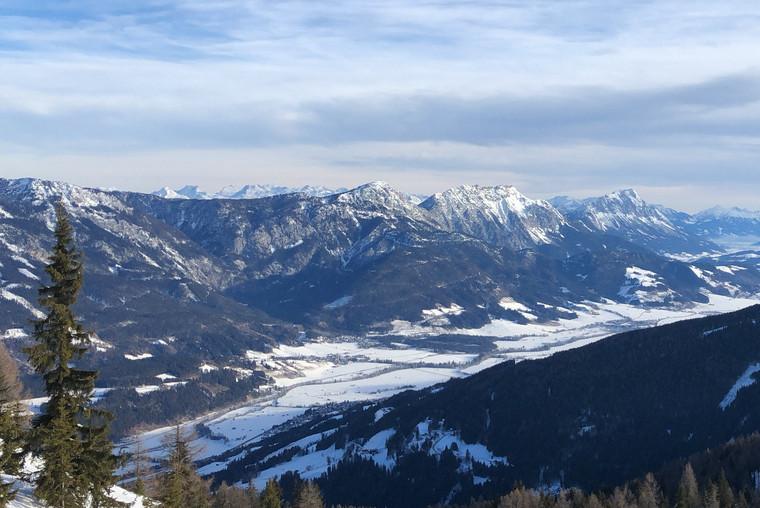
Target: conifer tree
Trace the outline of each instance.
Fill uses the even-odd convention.
[[[142,440],[138,438],[135,442],[134,447],[134,452],[130,455],[129,459],[132,465],[132,472],[133,482],[130,489],[136,494],[140,496],[146,496],[147,490],[145,482],[146,457],[144,453]]]
[[[270,479],[267,483],[261,498],[261,508],[281,508],[282,504],[282,496],[280,487],[275,480]]]
[[[117,479],[114,473],[119,464],[119,458],[113,454],[113,445],[109,438],[109,425],[112,418],[111,414],[105,411],[89,407],[84,410],[82,418],[83,439],[82,456],[79,471],[89,490],[91,508],[105,508],[119,505],[108,494],[111,487],[116,483]]]
[[[162,480],[162,491],[160,496],[160,500],[164,508],[184,508],[184,487],[185,479],[192,464],[189,448],[178,424],[175,428],[175,432],[172,450],[168,463],[168,470]]]
[[[699,487],[694,472],[690,463],[687,463],[684,468],[680,482],[677,495],[676,508],[700,508],[701,501],[699,493]]]
[[[733,508],[735,504],[735,498],[733,490],[730,485],[725,474],[725,470],[721,470],[721,472],[718,483],[718,491],[720,506],[723,508]]]
[[[199,476],[195,470],[187,437],[183,434],[179,425],[175,429],[172,444],[172,451],[168,463],[168,470],[162,481],[162,491],[160,497],[161,507],[166,508],[205,508],[209,506],[208,486]]]
[[[639,487],[638,498],[638,508],[660,508],[663,504],[663,497],[659,486],[654,477],[651,473],[648,473]]]
[[[324,502],[320,491],[317,485],[313,482],[309,481],[302,484],[296,497],[294,508],[324,508]]]
[[[74,243],[73,230],[64,207],[58,203],[56,210],[55,244],[46,271],[52,283],[39,289],[39,304],[48,311],[46,316],[34,323],[35,345],[26,349],[30,364],[43,379],[48,401],[43,407],[42,413],[33,423],[31,449],[42,460],[43,465],[37,476],[35,494],[53,508],[77,508],[90,503],[96,507],[112,503],[106,500],[108,491],[115,482],[113,474],[115,462],[107,436],[109,415],[101,411],[95,418],[90,399],[98,372],[75,368],[72,364],[83,357],[89,343],[89,336],[73,314],[72,306],[76,303],[83,279],[83,267],[81,256]]]
[[[23,444],[23,423],[22,410],[18,399],[19,385],[14,361],[0,343],[0,472],[9,475],[17,475],[21,469],[22,457],[21,449]],[[16,493],[11,482],[0,482],[0,508],[4,508],[8,503],[14,499]]]

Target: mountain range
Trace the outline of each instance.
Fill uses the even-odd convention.
[[[321,186],[309,186],[293,187],[264,184],[250,184],[240,187],[228,186],[215,193],[210,193],[203,191],[197,186],[187,185],[175,190],[165,186],[151,194],[168,199],[255,199],[277,195],[298,193],[313,196],[325,196],[346,191],[345,188],[334,189]]]
[[[725,228],[760,235],[760,225],[755,218],[712,212],[693,216],[646,203],[632,190],[588,200],[555,199],[551,202],[529,199],[512,187],[461,186],[419,201],[379,181],[334,194],[302,191],[252,199],[187,198],[169,199],[154,195],[83,188],[63,183],[31,179],[0,180],[0,333],[16,351],[29,335],[29,319],[36,316],[36,288],[44,276],[43,266],[52,240],[53,202],[62,201],[70,212],[86,262],[84,297],[77,306],[85,323],[97,333],[95,364],[111,366],[105,380],[130,385],[165,373],[169,364],[175,377],[191,376],[205,360],[243,368],[242,353],[315,336],[398,334],[408,327],[445,329],[455,336],[459,330],[479,328],[498,318],[523,323],[573,318],[582,302],[615,301],[644,307],[683,305],[707,301],[709,294],[754,295],[760,288],[760,274],[753,252],[732,252],[716,241]]]

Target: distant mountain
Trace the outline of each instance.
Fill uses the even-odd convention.
[[[16,351],[29,331],[29,318],[37,315],[35,289],[44,276],[43,267],[52,238],[53,203],[60,199],[70,210],[87,266],[85,296],[80,303],[81,316],[105,341],[95,361],[103,362],[120,382],[162,374],[170,363],[174,377],[194,373],[205,360],[236,366],[245,350],[266,350],[270,345],[295,339],[300,333],[324,335],[394,334],[404,327],[442,327],[454,334],[501,318],[522,323],[574,318],[573,307],[584,302],[608,300],[644,306],[686,305],[707,300],[706,292],[727,295],[755,294],[760,287],[760,273],[751,258],[724,265],[709,259],[688,263],[665,257],[637,241],[627,240],[622,222],[607,231],[579,226],[546,202],[528,199],[512,187],[460,187],[431,197],[419,207],[412,198],[379,181],[325,197],[293,192],[257,199],[169,199],[147,194],[95,190],[46,180],[0,180],[0,336],[18,337]],[[202,196],[197,189],[184,188],[184,195]],[[639,206],[629,212],[651,212],[650,208]]]
[[[704,237],[695,234],[683,226],[689,219],[688,214],[645,202],[633,188],[611,193],[601,197],[578,200],[566,197],[555,198],[550,202],[564,213],[570,223],[586,231],[614,234],[634,243],[648,247],[658,252],[671,254],[717,252],[721,248]]]
[[[755,211],[737,207],[727,207],[717,206],[698,213],[695,218],[699,220],[720,219],[737,219],[760,220],[760,211]]]
[[[241,448],[230,450],[227,455],[237,457],[216,479],[231,482],[243,479],[278,476],[294,470],[307,478],[317,478],[330,504],[421,507],[443,502],[464,502],[476,497],[496,498],[519,482],[531,487],[578,486],[591,490],[613,486],[663,466],[670,461],[721,444],[734,437],[760,430],[760,341],[760,305],[742,311],[621,334],[581,348],[559,353],[543,360],[501,364],[474,375],[420,391],[408,391],[377,403],[317,411],[311,417],[274,431]],[[354,489],[358,481],[373,488]]]
[[[428,210],[438,223],[445,229],[477,238],[492,244],[517,248],[535,247],[536,245],[552,243],[561,237],[561,229],[566,223],[562,214],[547,202],[529,199],[511,186],[483,187],[479,186],[460,186],[432,196],[419,205]]]
[[[263,184],[256,184],[252,185],[245,185],[240,188],[228,186],[215,193],[208,193],[200,190],[198,186],[194,186],[188,185],[176,190],[165,187],[154,192],[153,195],[169,199],[256,199],[278,195],[285,194],[299,193],[311,196],[325,196],[345,191],[345,188],[335,189],[319,186],[312,186],[292,187]]]
[[[760,245],[760,211],[754,211],[735,207],[731,208],[715,207],[699,213],[692,217],[687,226],[694,234],[713,239],[717,243],[730,250],[755,249]]]

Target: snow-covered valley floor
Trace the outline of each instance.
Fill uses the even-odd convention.
[[[201,470],[205,475],[223,469],[235,456],[215,461],[215,457],[244,445],[253,444],[273,428],[301,416],[310,408],[327,404],[382,399],[404,390],[427,387],[455,377],[467,376],[504,361],[536,359],[561,351],[582,346],[623,331],[671,323],[677,321],[736,310],[760,303],[760,300],[710,295],[710,302],[681,308],[645,308],[612,302],[586,303],[575,308],[578,318],[547,323],[520,324],[504,320],[497,320],[479,329],[453,330],[398,322],[393,337],[419,338],[414,347],[395,342],[380,342],[381,336],[341,341],[315,341],[296,346],[281,346],[269,353],[249,352],[248,360],[267,371],[274,381],[270,387],[252,396],[250,401],[236,408],[218,411],[187,422],[183,426],[191,432],[198,423],[208,428],[205,437],[195,437],[193,443],[198,458],[206,463]],[[418,346],[427,337],[453,333],[468,336],[486,338],[494,343],[495,348],[486,353],[426,350]],[[166,455],[164,441],[173,429],[166,427],[139,434],[119,445],[130,449],[139,438],[149,456],[156,458]]]

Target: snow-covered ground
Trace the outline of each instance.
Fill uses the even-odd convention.
[[[8,508],[45,508],[45,505],[38,500],[33,494],[33,486],[25,482],[20,481],[16,481],[15,487],[17,490],[16,499],[12,501],[8,504]],[[141,497],[119,487],[113,487],[109,495],[116,501],[124,504],[126,508],[143,508],[143,501]],[[5,475],[1,475],[4,481],[8,481],[11,477]]]
[[[616,333],[632,329],[666,324],[682,320],[736,310],[760,303],[760,300],[710,295],[709,303],[679,308],[647,308],[608,301],[582,304],[573,309],[579,317],[548,323],[529,322],[521,324],[506,320],[496,320],[478,329],[453,329],[433,325],[424,320],[419,323],[396,322],[393,334],[409,338],[422,338],[448,333],[494,338],[495,350],[483,355],[469,353],[432,351],[393,342],[389,348],[378,343],[379,336],[343,341],[316,341],[297,346],[282,345],[269,353],[249,352],[247,356],[252,365],[266,370],[274,381],[268,390],[261,390],[252,401],[236,409],[219,411],[185,423],[187,430],[202,422],[211,432],[211,437],[197,437],[193,443],[199,459],[212,458],[240,445],[254,443],[274,427],[302,415],[311,407],[332,403],[383,399],[404,390],[424,388],[450,379],[469,375],[507,360],[523,360],[543,358],[557,352],[586,345]],[[139,435],[143,448],[154,458],[165,454],[163,442],[173,429],[166,427]],[[202,472],[207,474],[224,468],[229,459],[204,466]],[[128,447],[135,441],[131,439],[122,444]]]

